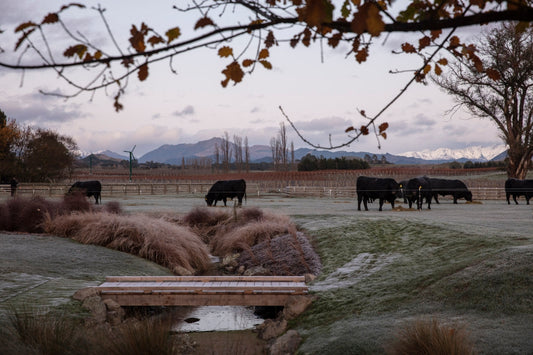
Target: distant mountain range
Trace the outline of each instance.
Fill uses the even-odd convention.
[[[363,158],[367,155],[371,156],[376,155],[379,160],[383,155],[388,162],[399,165],[428,164],[438,164],[453,161],[463,162],[467,161],[482,162],[493,160],[503,160],[506,156],[506,150],[504,144],[487,147],[475,146],[462,149],[455,149],[441,148],[434,150],[425,150],[418,152],[408,152],[394,155],[387,153],[383,154],[379,153],[318,150],[307,148],[298,148],[293,152],[297,161],[309,153],[318,157],[322,156],[326,158],[347,157]],[[222,146],[222,138],[211,138],[211,139],[191,144],[166,144],[137,158],[139,163],[156,162],[177,165],[182,164],[182,159],[197,158],[210,158],[214,160],[215,145]],[[272,161],[271,147],[266,145],[254,145],[249,147],[250,155],[250,162],[256,163]],[[128,156],[123,155],[107,150],[97,154],[120,160],[129,160]],[[234,143],[230,143],[232,150]]]

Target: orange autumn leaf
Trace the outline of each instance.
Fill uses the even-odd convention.
[[[138,77],[140,81],[145,81],[148,76],[148,66],[145,62],[145,64],[141,65],[138,70]]]
[[[235,84],[242,81],[243,76],[244,78],[244,73],[239,63],[235,61],[231,63],[221,72],[227,77],[222,81],[222,86],[225,88],[230,80],[234,81]]]
[[[415,53],[416,51],[416,49],[412,44],[408,43],[403,43],[401,46],[402,50],[406,53]]]
[[[365,126],[361,126],[360,129],[361,134],[364,135],[368,135],[369,133],[369,131],[367,127]]]
[[[228,46],[224,46],[219,49],[218,54],[221,57],[228,57],[233,55],[233,49],[230,47]]]
[[[256,61],[249,59],[244,59],[242,63],[243,67],[248,67],[252,65]]]
[[[435,64],[435,66],[434,70],[436,75],[439,76],[442,74],[442,70],[438,64]]]
[[[386,122],[383,123],[378,126],[379,132],[379,133],[383,133],[389,126],[390,125]]]
[[[46,15],[42,22],[42,24],[50,24],[55,23],[59,21],[59,16],[56,14],[58,13],[48,13],[50,14]]]
[[[195,30],[201,28],[208,26],[215,26],[215,24],[208,16],[202,18],[197,21],[194,27]]]
[[[265,68],[270,70],[271,68],[272,70],[272,64],[269,62],[265,60],[260,60],[259,63],[261,63]]]
[[[367,61],[366,60],[368,56],[368,50],[365,46],[365,48],[363,48],[357,52],[355,57],[356,57],[357,62],[361,63],[365,61]]]
[[[87,50],[87,46],[85,45],[80,44],[72,46],[71,46],[67,48],[63,54],[66,57],[72,57],[76,55],[81,59],[83,57]]]
[[[496,70],[491,68],[489,68],[485,70],[485,72],[489,78],[495,81],[497,81],[501,79],[500,73]]]
[[[269,57],[269,53],[268,49],[262,49],[259,54],[258,59],[264,59],[268,57]]]
[[[370,5],[367,14],[366,22],[367,28],[368,33],[375,37],[379,36],[385,27],[385,23],[383,22],[381,14],[377,6],[372,3],[367,3]]]
[[[174,28],[167,30],[165,34],[167,37],[167,43],[169,43],[178,38],[181,34],[180,28],[178,27],[174,27]]]

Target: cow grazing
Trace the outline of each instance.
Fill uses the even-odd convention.
[[[439,204],[438,195],[445,196],[450,194],[453,198],[453,203],[456,204],[458,199],[463,198],[467,201],[472,202],[472,194],[464,183],[460,180],[455,179],[455,180],[432,178],[428,178],[431,184],[432,195],[436,203]]]
[[[423,176],[422,177],[418,177],[408,180],[405,190],[405,197],[407,198],[409,205],[410,209],[415,201],[416,203],[418,211],[422,209],[423,198],[425,198],[428,205],[428,209],[431,209],[432,189],[430,180],[427,177]]]
[[[532,196],[533,198],[533,180],[529,179],[530,180],[523,180],[512,178],[506,179],[505,186],[506,199],[509,205],[510,203],[510,196],[512,195],[515,204],[519,204],[518,203],[516,198],[522,195],[526,198],[526,202],[529,206],[529,201]]]
[[[404,199],[403,200],[404,203],[408,203],[407,196],[406,198],[405,188],[406,190],[408,180],[403,180],[399,182],[399,192],[397,197],[400,199]]]
[[[69,194],[76,191],[79,191],[86,195],[89,198],[94,195],[96,205],[97,204],[101,203],[101,189],[102,189],[100,181],[77,181],[69,188],[68,192]]]
[[[399,193],[399,185],[393,178],[377,178],[362,176],[358,176],[356,183],[356,187],[358,202],[358,210],[361,211],[361,202],[363,202],[365,210],[368,211],[367,203],[371,202],[375,199],[379,199],[379,211],[382,211],[382,207],[385,200],[390,202],[393,209],[394,207],[394,203],[398,193]]]
[[[224,202],[224,206],[226,206],[226,202],[228,198],[231,199],[237,197],[238,201],[238,205],[241,206],[243,197],[246,198],[246,183],[244,179],[238,180],[223,180],[215,182],[206,195],[205,200],[208,206],[216,206],[217,201],[221,200]]]

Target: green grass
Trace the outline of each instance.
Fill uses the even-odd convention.
[[[384,351],[385,335],[391,333],[392,329],[380,322],[370,335],[361,329],[357,330],[359,319],[371,319],[390,318],[391,324],[400,313],[404,316],[415,316],[419,314],[460,314],[464,312],[474,312],[516,315],[521,314],[533,314],[533,265],[532,261],[533,247],[514,248],[527,242],[522,238],[498,235],[484,235],[462,232],[450,227],[398,219],[363,219],[355,217],[348,217],[331,224],[308,224],[323,265],[322,273],[312,286],[317,299],[306,313],[292,324],[306,334],[310,345],[323,344],[316,351],[323,353],[344,353],[341,348],[358,348],[358,353],[379,353]]]

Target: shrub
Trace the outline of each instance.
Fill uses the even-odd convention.
[[[462,328],[455,328],[448,326],[442,325],[435,319],[418,319],[399,330],[394,340],[388,348],[388,353],[395,355],[421,354],[450,355],[474,354],[473,344],[469,341],[466,331]]]
[[[106,213],[79,213],[47,220],[45,224],[46,232],[56,235],[71,238],[85,244],[94,244],[140,256],[172,270],[179,266],[193,272],[206,270],[210,264],[210,260],[207,247],[198,236],[185,227],[175,225],[161,219],[157,219],[142,215],[124,216]]]
[[[156,318],[149,318],[136,322],[130,322],[123,324],[120,328],[115,328],[112,334],[105,334],[99,339],[106,339],[102,347],[102,353],[111,354],[131,354],[148,355],[153,354],[155,355],[176,354],[177,345],[172,335],[171,330],[173,324],[170,319]]]
[[[320,259],[312,247],[307,237],[302,232],[295,232],[279,236],[258,244],[250,248],[244,249],[237,261],[239,264],[249,268],[256,266],[261,266],[267,269],[274,275],[303,275],[307,273],[318,275],[321,269],[321,264]]]
[[[17,353],[11,351],[20,351],[27,354],[69,354],[80,353],[78,346],[78,342],[82,334],[77,320],[68,318],[64,315],[54,315],[48,312],[29,309],[25,306],[20,309],[10,309],[8,316],[9,324],[8,329],[4,329],[5,335],[10,335],[0,349],[4,353]]]
[[[262,219],[245,224],[236,223],[232,225],[227,225],[223,228],[219,228],[218,232],[211,240],[210,246],[213,254],[222,256],[227,254],[241,251],[249,248],[259,243],[269,240],[275,236],[288,233],[290,229],[294,231],[295,227],[287,216],[276,215],[271,213],[264,213]]]
[[[63,196],[63,210],[71,212],[74,211],[79,211],[86,212],[91,210],[91,204],[84,194],[80,191],[74,191]]]
[[[60,206],[54,202],[45,200],[44,198],[37,196],[29,199],[17,197],[13,199],[8,200],[5,204],[0,206],[1,213],[0,222],[0,230],[17,231],[23,232],[38,233],[44,231],[41,225],[46,214],[51,216],[59,214]]]

